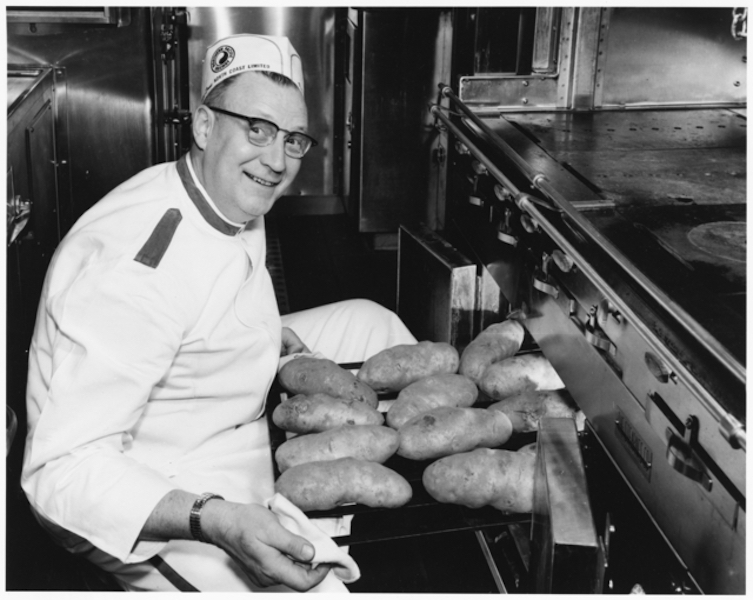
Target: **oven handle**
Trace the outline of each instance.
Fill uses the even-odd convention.
[[[709,351],[720,358],[736,378],[745,384],[746,380],[746,370],[726,349],[684,310],[631,265],[624,255],[593,227],[570,202],[559,193],[542,173],[537,173],[513,150],[511,146],[487,125],[455,94],[450,86],[440,83],[439,87],[442,95],[450,99],[453,104],[489,137],[497,142],[504,154],[516,164],[536,188],[540,190],[563,212],[585,232],[647,292],[657,301],[667,307],[669,311],[678,316],[678,322],[682,324],[692,336],[701,340]],[[457,134],[458,128],[450,123],[448,118],[434,105],[430,111],[438,117]],[[484,160],[477,156],[495,176],[500,170],[489,168],[488,159]],[[517,197],[519,190],[513,185],[510,189]],[[509,179],[499,181],[505,185]]]
[[[512,192],[515,204],[524,212],[530,215],[550,237],[578,266],[586,277],[627,317],[646,340],[653,340],[653,335],[632,310],[612,289],[609,285],[568,240],[546,217],[539,209],[539,205],[547,206],[544,202],[520,191],[501,171],[442,111],[441,107],[434,105],[430,110],[469,150],[488,170],[491,175]],[[724,410],[693,377],[685,376],[685,380],[703,402],[720,425],[721,433],[733,448],[739,448],[746,452],[746,434],[744,426],[736,419]],[[580,224],[584,224],[585,233],[592,233],[592,227],[577,212],[564,210],[570,205],[567,201],[555,200],[558,204],[563,204],[563,210]],[[732,359],[726,363],[741,380],[745,382],[745,373],[731,368],[738,363]],[[611,256],[614,260],[631,274],[635,275],[634,269],[626,268],[626,260]],[[685,368],[677,362],[674,366],[676,372],[685,373]],[[668,306],[673,307],[674,303],[667,302]],[[677,313],[684,314],[678,307]],[[654,349],[660,353],[659,348]]]
[[[475,114],[454,92],[450,86],[440,83],[439,86],[442,96],[449,98],[454,105],[458,108],[477,126],[487,135],[499,143],[506,156],[511,159],[522,172],[532,181],[538,175],[510,146]]]

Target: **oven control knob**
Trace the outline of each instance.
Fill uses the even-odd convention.
[[[552,254],[552,260],[561,272],[565,273],[569,273],[572,269],[574,265],[573,259],[559,249],[555,249]]]
[[[513,194],[508,190],[499,184],[495,184],[494,189],[495,196],[501,201],[507,201],[513,199]]]
[[[484,175],[488,173],[488,171],[485,165],[484,165],[480,162],[476,160],[475,159],[472,163],[472,168],[474,172],[478,175]]]
[[[722,417],[720,424],[722,434],[733,449],[745,448],[746,444],[746,433],[743,424],[731,415],[727,414]]]
[[[532,218],[525,214],[522,214],[520,219],[523,229],[529,233],[533,233],[537,230],[537,226],[535,222]]]
[[[455,144],[455,149],[458,153],[462,155],[466,155],[470,154],[470,152],[468,148],[462,142],[456,141]]]

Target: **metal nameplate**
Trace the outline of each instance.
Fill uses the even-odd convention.
[[[645,443],[641,437],[622,412],[618,409],[615,425],[617,437],[629,451],[629,454],[639,468],[640,472],[650,481],[651,472],[653,457],[653,453],[649,446]]]

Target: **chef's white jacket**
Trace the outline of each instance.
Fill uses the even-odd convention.
[[[45,281],[30,353],[27,401],[29,427],[21,482],[33,508],[68,548],[88,542],[123,562],[138,562],[155,554],[165,544],[137,541],[138,534],[157,502],[176,487],[199,493],[211,491],[237,502],[263,501],[272,494],[271,462],[262,409],[279,361],[281,323],[271,280],[265,267],[264,220],[256,219],[244,228],[224,220],[198,189],[185,157],[179,161],[149,168],[115,189],[86,213],[69,232],[54,255]],[[240,472],[254,473],[249,477],[233,477]]]

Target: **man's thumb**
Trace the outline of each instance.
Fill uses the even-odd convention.
[[[304,562],[312,562],[315,555],[315,550],[312,544],[300,536],[294,536],[288,545],[286,552],[292,559]]]

